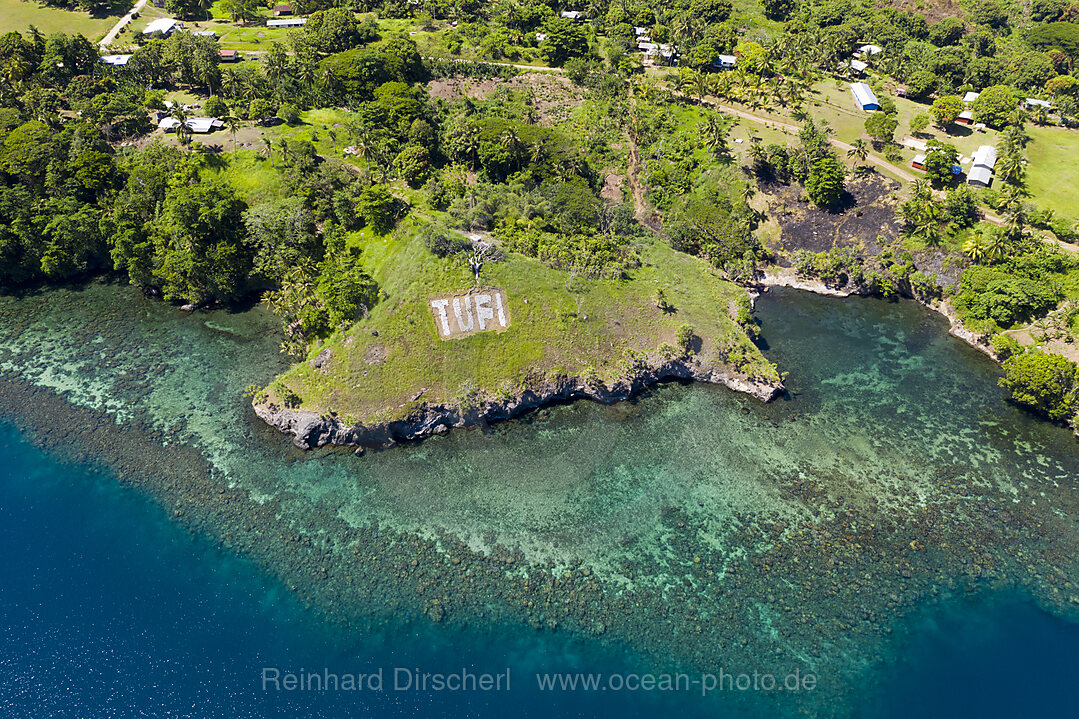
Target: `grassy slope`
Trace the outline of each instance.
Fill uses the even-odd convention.
[[[439,340],[427,298],[434,293],[468,290],[474,283],[462,260],[438,259],[413,237],[411,220],[396,233],[385,237],[354,237],[364,250],[365,264],[388,296],[372,310],[370,317],[311,351],[313,355],[329,347],[334,357],[325,373],[314,370],[308,362],[298,363],[281,380],[302,398],[304,408],[321,412],[336,411],[348,422],[384,421],[409,414],[412,396],[427,387],[422,402],[459,404],[472,389],[495,398],[516,391],[529,372],[547,376],[593,372],[609,384],[628,373],[627,350],[653,354],[661,343],[675,344],[676,328],[687,322],[702,340],[701,360],[714,360],[719,347],[742,346],[751,360],[747,372],[776,380],[775,371],[727,314],[729,303],[745,290],[721,279],[704,262],[676,252],[656,240],[643,241],[638,249],[644,262],[629,281],[571,281],[568,275],[527,257],[512,253],[506,261],[486,266],[481,284],[506,290],[512,326],[502,332],[486,332],[455,340]],[[653,302],[661,286],[677,311],[664,315]],[[385,362],[368,361],[384,352]]]
[[[92,16],[82,11],[72,11],[40,5],[32,0],[0,0],[0,33],[11,31],[25,32],[31,25],[35,26],[45,35],[61,32],[68,33],[81,33],[94,42],[104,35],[129,8],[134,2],[119,1],[112,3],[106,14],[98,16]]]

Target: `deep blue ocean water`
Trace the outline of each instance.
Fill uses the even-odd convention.
[[[0,556],[4,557],[0,586],[0,717],[341,717],[662,716],[677,708],[682,716],[732,716],[719,701],[702,702],[686,694],[658,699],[631,693],[554,695],[538,693],[529,671],[553,665],[584,671],[625,669],[606,657],[603,662],[567,647],[514,641],[506,637],[399,636],[392,642],[354,637],[317,619],[252,564],[220,550],[167,519],[155,504],[106,475],[53,461],[22,440],[9,425],[0,425]],[[1075,677],[1079,676],[1079,625],[1057,619],[1021,601],[1002,598],[918,617],[900,661],[886,669],[877,706],[866,707],[866,717],[962,717],[1075,716]],[[511,669],[512,692],[498,694],[278,692],[260,690],[261,667],[329,667],[343,672],[374,667],[441,666],[450,664],[478,672]]]
[[[674,706],[691,715],[713,715],[721,703],[696,699],[690,690],[675,698],[626,693],[540,693],[535,677],[537,671],[611,672],[632,670],[633,666],[585,647],[530,638],[420,631],[388,637],[359,637],[321,620],[251,562],[222,550],[170,520],[154,502],[92,468],[59,463],[24,441],[10,425],[0,423],[0,704],[0,717],[78,717],[399,717],[604,716],[662,716]],[[382,692],[264,691],[261,680],[264,667],[357,674],[383,668]],[[510,692],[397,691],[393,686],[397,667],[435,672],[461,668],[478,675],[510,671]]]

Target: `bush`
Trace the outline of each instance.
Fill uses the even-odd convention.
[[[693,342],[695,337],[694,328],[688,324],[682,324],[676,331],[676,342],[685,357],[692,353]]]
[[[300,114],[298,109],[294,104],[287,103],[280,106],[277,115],[277,117],[285,123],[291,126],[297,125],[301,123]]]
[[[203,103],[203,111],[208,117],[221,118],[230,115],[230,109],[226,103],[217,95],[212,95]]]
[[[1019,342],[1009,335],[1001,334],[994,334],[990,340],[990,346],[1001,361],[1006,360],[1015,355],[1021,354],[1023,349]]]
[[[458,234],[436,225],[429,225],[421,231],[420,236],[428,250],[437,256],[443,258],[465,252],[471,247],[470,242]]]
[[[1079,406],[1077,375],[1077,365],[1064,357],[1050,353],[1035,352],[1010,356],[1003,364],[1005,376],[999,380],[1000,385],[1010,391],[1014,400],[1043,414],[1054,420],[1061,421],[1069,420],[1074,417]]]

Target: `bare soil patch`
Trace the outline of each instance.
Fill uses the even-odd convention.
[[[447,78],[429,82],[427,88],[431,98],[453,101],[465,98],[476,99],[487,99],[502,91],[522,91],[528,94],[536,111],[538,124],[553,125],[568,120],[573,111],[583,103],[583,96],[568,78],[558,74],[529,72],[508,79],[494,78],[483,79],[465,78]]]

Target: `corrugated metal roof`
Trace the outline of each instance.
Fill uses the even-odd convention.
[[[870,105],[874,106],[879,109],[879,101],[867,83],[853,83],[851,86],[851,91],[859,107],[865,109]]]

